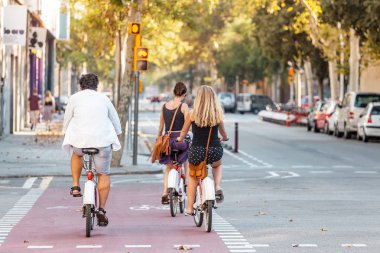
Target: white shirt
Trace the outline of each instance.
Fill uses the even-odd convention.
[[[120,150],[121,146],[117,136],[122,133],[120,121],[117,113],[114,107],[108,97],[93,90],[87,89],[86,90],[80,91],[70,97],[67,106],[64,117],[63,130],[65,134],[64,140],[62,146],[65,151],[70,152],[70,145],[79,148],[97,148],[106,147],[111,145],[114,151]]]

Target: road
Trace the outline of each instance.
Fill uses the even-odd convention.
[[[380,249],[380,184],[380,144],[374,142],[366,144],[355,140],[344,140],[322,134],[308,133],[305,128],[280,126],[264,122],[252,115],[227,114],[225,122],[230,139],[228,145],[233,145],[235,121],[239,123],[239,154],[224,150],[223,187],[226,201],[215,211],[216,220],[213,233],[208,234],[201,228],[196,228],[191,217],[171,217],[167,208],[160,205],[162,175],[146,175],[112,176],[113,185],[108,210],[110,225],[106,228],[95,228],[93,237],[84,239],[84,221],[80,215],[80,200],[68,197],[69,177],[44,177],[33,179],[4,179],[0,181],[0,196],[4,203],[0,208],[0,252],[176,252],[176,246],[184,245],[192,248],[194,252],[262,252],[266,253],[309,252],[335,253],[340,252],[365,252],[378,253]],[[140,130],[148,140],[153,141],[157,129],[158,113],[140,113]]]

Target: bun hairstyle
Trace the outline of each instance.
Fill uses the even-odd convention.
[[[96,90],[97,90],[98,84],[99,83],[97,75],[96,75],[92,73],[87,73],[89,74],[85,74],[80,77],[79,82],[81,90],[89,89]]]
[[[175,88],[174,86],[173,92],[175,96],[180,97],[187,93],[187,89],[185,84],[182,82],[178,82],[177,84],[176,82]]]

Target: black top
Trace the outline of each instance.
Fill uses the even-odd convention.
[[[185,117],[181,110],[182,104],[182,102],[179,106],[171,131],[181,131],[183,127],[185,121]],[[169,131],[173,118],[175,112],[177,108],[170,110],[166,108],[166,103],[163,107],[163,114],[165,126],[165,132]]]
[[[53,102],[51,101],[45,101],[45,106],[52,106],[53,104]]]
[[[208,136],[210,131],[210,127],[199,127],[194,123],[196,122],[192,122],[192,128],[193,136],[192,145],[197,146],[201,146],[206,147],[207,145]],[[218,125],[216,125],[212,127],[212,131],[211,133],[209,147],[215,146],[221,146],[220,140],[218,136]]]

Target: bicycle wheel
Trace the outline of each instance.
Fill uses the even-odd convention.
[[[202,225],[203,221],[203,216],[204,214],[202,210],[201,209],[201,202],[199,186],[198,185],[196,192],[196,200],[194,206],[195,213],[194,217],[194,221],[197,227],[200,227]]]
[[[95,225],[96,211],[98,208],[98,199],[99,197],[97,187],[95,187],[94,190],[95,201],[95,205],[93,207],[92,218],[92,222],[91,229],[92,231]]]
[[[176,197],[175,190],[172,188],[170,188],[169,191],[169,200],[171,216],[174,217],[175,217],[177,213],[178,197],[177,195]]]
[[[91,233],[92,226],[93,222],[92,220],[93,220],[91,209],[91,205],[89,204],[87,204],[84,206],[85,210],[86,226],[86,237],[90,237]]]
[[[212,228],[212,217],[213,201],[208,199],[207,204],[205,211],[205,230],[208,232],[210,232]]]
[[[178,198],[179,198],[179,207],[180,213],[184,213],[185,206],[186,202],[186,194],[184,188],[184,183],[183,179],[181,179],[180,184],[180,194]]]

